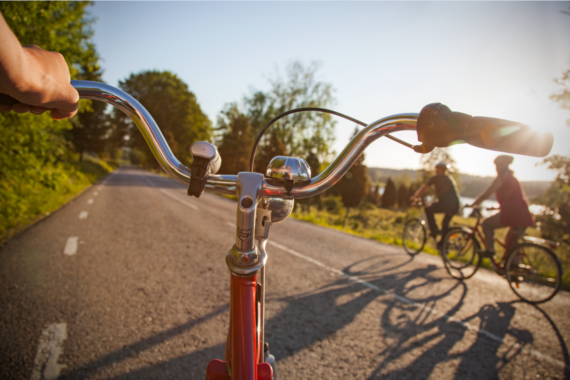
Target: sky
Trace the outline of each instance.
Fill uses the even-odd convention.
[[[554,81],[570,68],[570,16],[562,13],[570,8],[567,2],[189,2],[96,2],[89,12],[96,18],[94,41],[102,59],[104,81],[115,86],[130,74],[151,69],[172,71],[188,84],[203,110],[214,123],[224,104],[240,100],[253,89],[269,90],[269,80],[293,61],[320,63],[317,78],[333,85],[337,102],[332,108],[366,122],[402,112],[418,112],[429,103],[440,102],[457,111],[477,116],[487,116],[517,121],[554,134],[553,154],[570,155],[570,129],[565,122],[570,116],[570,112],[559,108],[549,97],[563,88]],[[421,159],[418,154],[387,139],[380,139],[367,148],[365,164],[372,167],[419,169]],[[495,176],[493,160],[499,153],[461,144],[449,149],[462,173],[484,176]],[[520,180],[552,180],[556,173],[539,164],[543,159],[516,155],[512,167]],[[340,152],[349,140],[354,128],[353,123],[338,120],[334,151]],[[418,143],[414,132],[403,132],[396,135],[410,142]]]

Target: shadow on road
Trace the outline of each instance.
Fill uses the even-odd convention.
[[[104,368],[114,365],[114,364],[137,356],[142,352],[151,348],[157,346],[174,337],[181,334],[214,317],[229,310],[229,305],[227,304],[199,318],[190,321],[184,324],[161,332],[153,336],[143,339],[138,342],[125,346],[119,350],[110,353],[104,356],[90,362],[83,366],[68,372],[64,372],[57,380],[78,379],[83,379]],[[205,370],[205,366],[210,359],[219,356],[219,352],[223,352],[223,346],[221,349],[211,348],[207,348],[208,354],[211,350],[212,355],[204,356],[198,352],[197,355],[198,362]],[[140,374],[140,370],[130,373],[135,377],[126,377],[135,379],[146,378],[155,378],[149,368],[145,366],[147,372]],[[162,373],[170,366],[171,362],[165,362],[156,365]],[[192,361],[186,358],[187,365],[192,365]],[[198,377],[202,378],[202,372]],[[186,375],[191,372],[185,371]],[[196,362],[193,366],[196,367]]]
[[[380,256],[352,264],[342,271],[347,275],[356,276],[381,289],[377,291],[345,278],[340,278],[321,288],[292,297],[278,299],[288,305],[266,323],[266,339],[279,362],[335,335],[354,321],[361,311],[373,302],[383,303],[382,314],[377,317],[385,347],[369,359],[379,363],[368,379],[424,379],[438,375],[438,365],[453,361],[455,379],[497,378],[502,369],[535,340],[529,331],[510,326],[516,310],[514,304],[519,302],[486,304],[476,313],[460,320],[454,317],[464,304],[468,290],[464,283],[437,276],[435,265],[408,270],[400,263],[389,268],[386,257]],[[220,344],[169,360],[142,367],[113,379],[144,379],[167,378],[203,379],[206,365],[212,359],[222,357],[224,345]],[[65,374],[62,379],[85,378],[97,371],[132,357],[177,335],[227,310],[226,306],[203,317],[118,350]],[[536,307],[549,322],[558,338],[566,367],[565,377],[568,378],[569,356],[565,342],[553,321],[542,309]],[[468,339],[465,335],[468,329],[479,331]],[[509,346],[505,348],[502,340],[508,337]]]

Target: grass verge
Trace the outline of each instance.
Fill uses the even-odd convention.
[[[62,163],[49,168],[49,181],[39,177],[37,181],[27,180],[24,176],[0,183],[0,196],[5,203],[0,212],[0,244],[7,242],[10,238],[46,217],[67,203],[82,192],[89,186],[103,178],[116,168],[113,164],[90,157],[82,161],[74,163]]]

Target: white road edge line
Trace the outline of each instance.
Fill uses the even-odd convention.
[[[42,331],[32,373],[31,380],[54,380],[58,378],[61,371],[66,366],[58,363],[59,358],[63,351],[63,341],[67,338],[66,323],[50,324]]]
[[[191,208],[195,210],[199,210],[200,209],[196,206],[192,204],[173,195],[169,193],[165,190],[164,189],[160,189],[160,192],[172,198],[173,199],[178,201]]]
[[[70,256],[75,255],[77,251],[78,247],[78,237],[69,237],[66,243],[63,253]]]
[[[198,211],[199,209],[198,207],[188,202],[177,197],[163,189],[159,189],[159,191],[175,200],[176,200],[193,209]],[[157,186],[145,176],[141,175],[142,178],[153,187]]]
[[[86,219],[88,216],[88,212],[86,211],[81,211],[79,215],[79,219]]]
[[[504,343],[503,339],[492,333],[471,324],[459,320],[444,313],[442,313],[424,304],[415,302],[407,298],[385,290],[375,285],[365,281],[357,277],[348,275],[338,269],[332,268],[318,261],[273,241],[269,241],[269,244],[278,248],[297,257],[310,262],[313,264],[347,279],[361,284],[369,288],[391,296],[399,301],[422,308],[439,316],[452,323],[456,323],[467,329],[476,333],[484,335],[491,339],[500,343]],[[516,349],[522,349],[523,352],[527,352],[538,358],[559,366],[566,368],[566,364],[561,361],[535,350],[522,346],[518,343],[514,343],[512,347]]]

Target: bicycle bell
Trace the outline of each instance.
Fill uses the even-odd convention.
[[[294,157],[280,156],[275,156],[270,162],[266,171],[266,176],[274,182],[282,182],[286,190],[287,196],[291,196],[291,191],[295,183],[301,183],[310,181],[311,177],[311,171],[307,162],[303,159]]]
[[[293,209],[294,205],[294,199],[272,198],[265,198],[260,203],[260,207],[267,209],[271,211],[271,223],[274,224],[282,221],[286,219],[291,213]]]
[[[214,174],[218,171],[221,165],[221,158],[215,146],[207,142],[200,141],[192,144],[190,150],[193,160],[191,167],[191,175],[190,184],[188,190],[188,195],[198,197],[203,193],[206,182],[206,179],[209,175]]]

